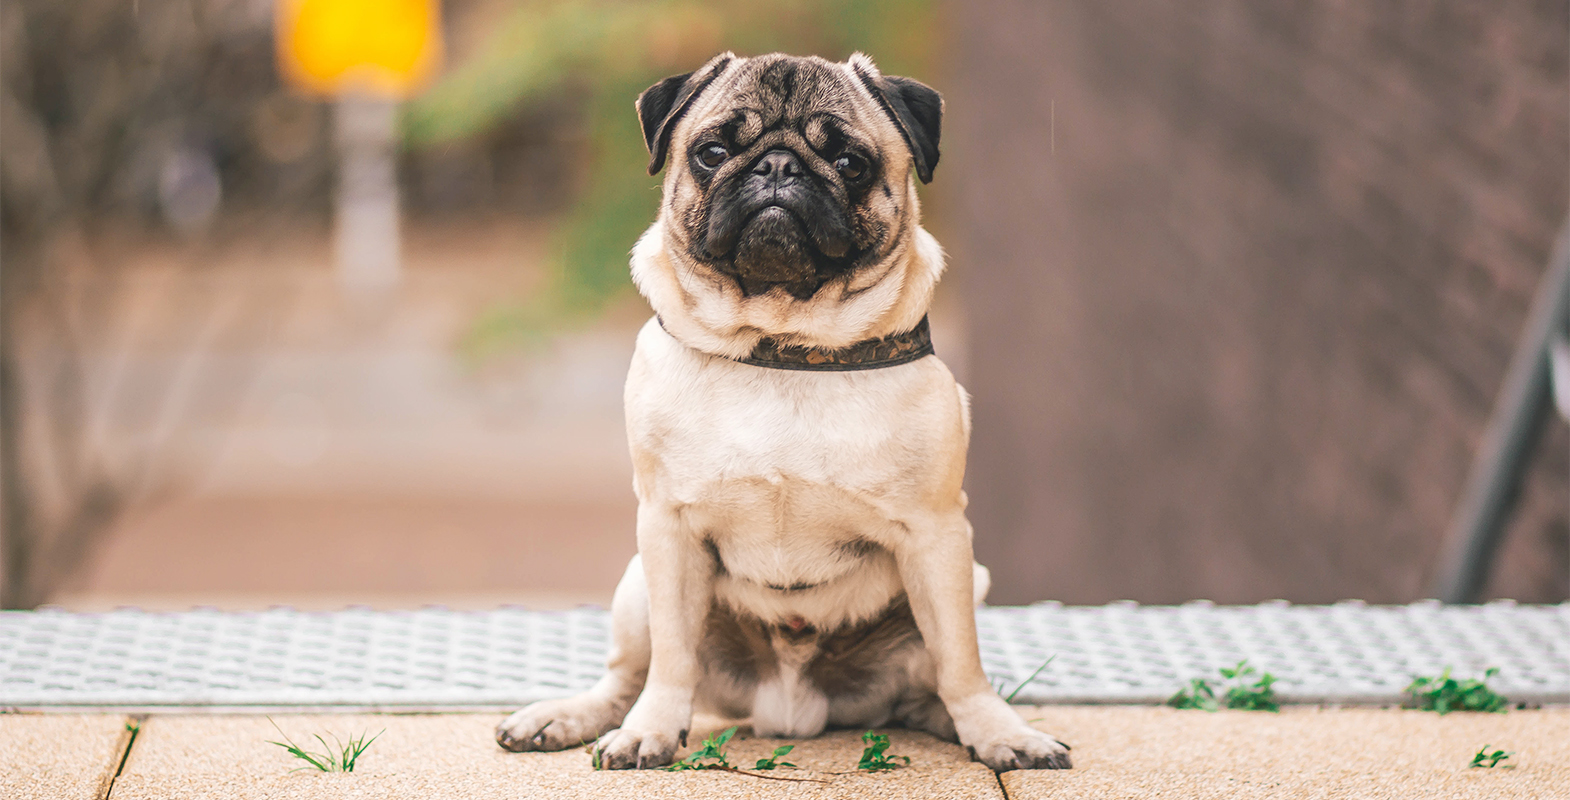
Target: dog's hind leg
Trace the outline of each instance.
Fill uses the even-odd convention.
[[[917,693],[913,692],[895,705],[891,722],[909,729],[925,731],[945,741],[957,742],[958,738],[953,720],[946,707],[938,696],[932,693]]]
[[[512,714],[496,728],[496,739],[503,748],[513,751],[555,751],[590,743],[606,732],[618,727],[643,688],[648,671],[650,652],[647,591],[640,558],[634,556],[616,589],[612,604],[612,644],[608,659],[608,672],[590,689],[573,697],[534,703]]]

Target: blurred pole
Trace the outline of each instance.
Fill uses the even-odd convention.
[[[1550,358],[1553,395],[1556,408],[1561,418],[1570,423],[1570,338],[1567,338],[1566,331],[1561,330],[1551,344]],[[1560,567],[1570,573],[1570,559]]]
[[[399,284],[401,253],[396,156],[397,101],[351,94],[336,100],[333,121],[338,163],[338,182],[335,200],[335,256],[339,282],[349,293],[376,294],[395,288]]]
[[[1515,354],[1512,358],[1456,509],[1442,550],[1440,566],[1431,594],[1446,603],[1477,603],[1504,530],[1517,499],[1522,478],[1550,405],[1552,389],[1550,382],[1550,347],[1564,335],[1570,303],[1570,221],[1556,239],[1549,267],[1541,279]]]

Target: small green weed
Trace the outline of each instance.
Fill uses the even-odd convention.
[[[910,757],[886,754],[890,744],[888,736],[870,730],[863,734],[862,739],[866,746],[861,754],[857,769],[867,771],[887,771],[911,764]]]
[[[347,742],[341,742],[334,736],[334,744],[330,746],[320,734],[313,735],[327,752],[319,753],[308,751],[296,745],[269,716],[267,719],[283,737],[285,742],[267,741],[284,749],[292,756],[309,764],[290,771],[313,769],[323,772],[353,772],[358,759],[386,729],[367,740],[363,733],[358,737],[350,737]]]
[[[1004,689],[1006,685],[1001,679],[993,685],[995,692],[1004,698],[1006,702],[1012,703],[1021,690],[1031,682],[1052,663],[1056,656],[1054,655],[1048,658],[1029,676],[1009,693],[1005,694]]]
[[[1233,667],[1218,669],[1219,673],[1226,682],[1224,694],[1219,699],[1214,688],[1205,678],[1195,678],[1166,701],[1166,705],[1180,709],[1199,709],[1213,712],[1223,707],[1231,709],[1279,711],[1279,704],[1272,686],[1278,679],[1268,672],[1260,673],[1245,660]]]
[[[789,753],[794,749],[794,745],[783,745],[775,749],[770,757],[758,759],[753,769],[762,771],[773,770],[780,767],[797,767],[793,763],[779,760]]]
[[[1442,715],[1454,711],[1503,712],[1507,710],[1507,700],[1487,687],[1487,681],[1499,672],[1498,668],[1488,668],[1481,679],[1470,678],[1459,682],[1451,676],[1451,667],[1446,667],[1439,677],[1426,677],[1416,676],[1405,691],[1412,695],[1416,707],[1421,710],[1434,711]]]
[[[1487,751],[1489,746],[1485,744],[1473,757],[1469,767],[1476,768],[1494,768],[1504,761],[1509,759],[1515,753],[1496,749],[1491,753]],[[1501,769],[1511,769],[1515,765],[1503,765]]]
[[[1226,707],[1231,709],[1252,710],[1279,711],[1279,704],[1275,697],[1273,686],[1277,679],[1270,673],[1259,673],[1244,660],[1235,667],[1230,669],[1224,668],[1219,670],[1223,677],[1232,682],[1226,693]],[[1257,679],[1250,680],[1257,673]]]

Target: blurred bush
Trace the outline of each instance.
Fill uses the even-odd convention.
[[[605,0],[540,0],[516,5],[474,53],[425,94],[406,106],[403,125],[406,146],[412,151],[437,151],[493,134],[529,106],[549,106],[562,120],[577,119],[585,132],[575,195],[552,244],[552,277],[544,290],[530,298],[498,305],[476,322],[463,347],[473,361],[518,347],[587,316],[630,288],[627,272],[628,252],[639,234],[653,220],[658,204],[658,178],[646,175],[647,160],[633,107],[635,97],[664,76],[694,69],[718,53],[729,49],[743,55],[781,51],[840,59],[857,50],[869,52],[887,73],[927,75],[934,61],[935,13],[931,0],[658,0],[652,3]]]

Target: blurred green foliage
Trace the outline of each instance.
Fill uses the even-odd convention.
[[[472,361],[532,343],[605,307],[607,302],[631,289],[627,256],[638,235],[652,222],[658,207],[659,178],[646,175],[647,156],[632,104],[639,93],[663,77],[694,69],[725,49],[744,55],[779,51],[841,59],[858,50],[871,54],[886,73],[925,77],[932,67],[936,29],[934,2],[924,0],[526,0],[513,9],[478,51],[422,96],[406,105],[403,124],[405,146],[418,149],[480,135],[507,120],[518,108],[562,92],[584,93],[590,129],[586,181],[551,245],[551,280],[530,298],[500,303],[477,320],[462,347]]]

